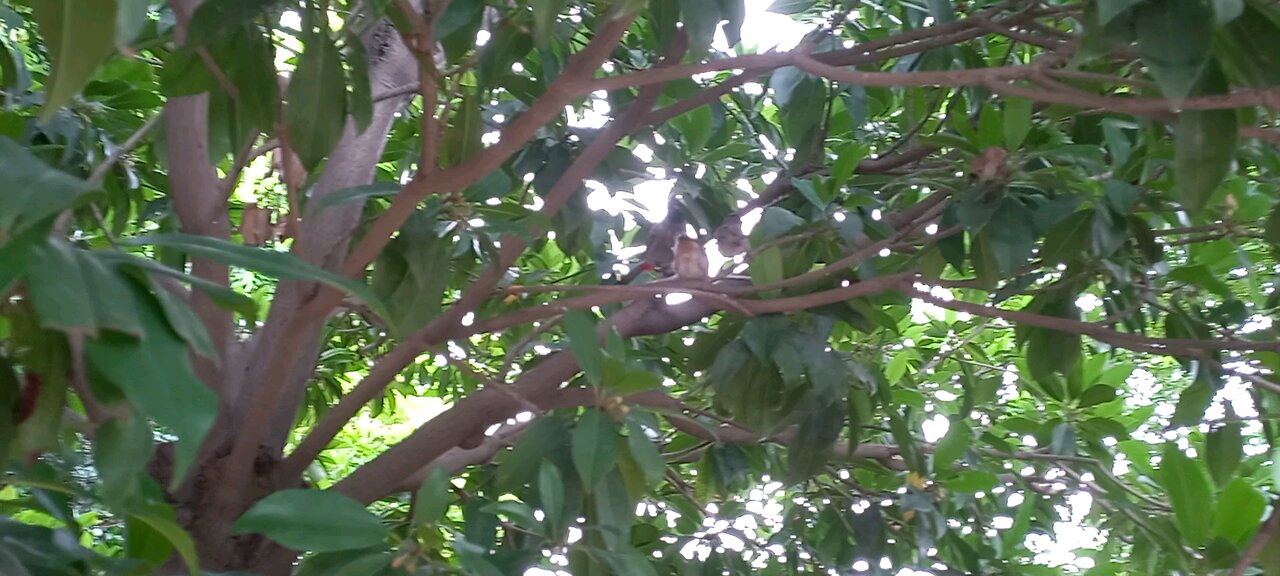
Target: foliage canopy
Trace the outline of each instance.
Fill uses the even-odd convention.
[[[1280,411],[1277,252],[1280,247],[1280,8],[1265,0],[913,1],[776,0],[767,11],[804,31],[791,48],[761,51],[744,29],[766,5],[742,0],[371,0],[8,0],[0,6],[0,522],[0,574],[509,574],[562,569],[574,574],[1247,574],[1280,572],[1274,453]],[[666,279],[650,269],[675,230],[700,238],[714,265],[712,280]]]

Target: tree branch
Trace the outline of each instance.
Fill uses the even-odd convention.
[[[1280,342],[1253,342],[1234,340],[1203,340],[1156,338],[1116,331],[1103,325],[1059,317],[1046,316],[1022,311],[1007,310],[956,300],[944,300],[924,291],[904,287],[904,293],[937,306],[978,316],[995,318],[1026,325],[1085,335],[1116,347],[1179,356],[1196,356],[1206,351],[1225,350],[1251,350],[1280,351]]]

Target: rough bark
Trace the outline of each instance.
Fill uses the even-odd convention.
[[[301,307],[316,290],[315,283],[288,281],[280,284],[269,315],[251,350],[241,385],[236,386],[236,414],[242,416],[246,411],[244,406],[256,386],[280,385],[286,388],[281,404],[282,408],[273,419],[267,446],[274,454],[279,454],[283,447],[320,351],[322,332],[319,328],[303,334],[287,334],[291,338],[302,338],[302,343],[293,361],[289,378],[283,383],[265,383],[264,377],[275,354],[276,347]],[[324,171],[310,195],[313,201],[339,190],[372,182],[395,116],[412,95],[380,100],[375,106],[371,124],[359,134],[349,119],[345,133],[326,163]],[[362,212],[361,203],[349,203],[320,211],[308,210],[303,219],[301,237],[295,240],[294,253],[305,261],[329,270],[337,270],[341,265]],[[370,67],[371,81],[375,93],[414,82],[416,78],[416,62],[397,34],[385,22],[368,32],[364,40],[371,59]]]

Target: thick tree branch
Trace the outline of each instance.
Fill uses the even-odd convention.
[[[512,417],[522,409],[522,404],[511,397],[512,393],[540,405],[563,383],[578,373],[578,365],[569,351],[562,351],[544,359],[505,390],[482,390],[462,400],[454,407],[425,424],[401,442],[359,469],[335,486],[335,490],[362,501],[372,501],[391,492],[400,481],[473,435],[491,425]],[[713,305],[695,300],[676,306],[667,306],[656,300],[644,300],[629,305],[612,316],[607,323],[624,338],[669,332],[697,321],[717,311]],[[786,311],[821,305],[895,289],[909,278],[905,275],[878,278],[816,295],[780,299],[761,306],[762,311]]]
[[[575,88],[589,79],[616,46],[631,24],[634,16],[612,20],[603,26],[582,51],[574,55],[561,73],[547,88],[544,94],[502,131],[498,143],[479,152],[454,168],[440,172],[429,179],[419,177],[410,182],[397,196],[385,213],[374,222],[367,234],[353,250],[342,269],[345,275],[356,276],[374,259],[395,232],[412,213],[417,204],[431,194],[462,189],[497,169],[555,115],[560,114],[564,107],[576,94]]]
[[[163,113],[168,135],[166,141],[170,167],[169,177],[172,202],[184,233],[224,239],[229,237],[230,229],[225,197],[221,193],[217,174],[211,161],[208,146],[208,94],[169,98]],[[232,341],[232,314],[218,306],[201,291],[191,291],[190,304],[209,335],[218,359],[214,361],[192,354],[197,373],[205,383],[217,392],[224,406],[230,401],[224,382],[222,368]],[[229,286],[229,270],[227,265],[196,257],[193,261],[193,276],[224,286]],[[190,14],[200,4],[199,0],[173,0],[175,11]],[[186,41],[186,25],[180,22],[175,28],[175,40],[179,45]]]
[[[282,465],[282,475],[298,473],[321,451],[362,406],[382,392],[392,379],[420,353],[449,339],[461,319],[489,298],[506,270],[525,249],[524,240],[508,235],[503,238],[498,260],[465,291],[461,299],[422,329],[399,344],[385,357],[378,360],[370,374],[332,408]],[[661,85],[643,88],[630,108],[592,140],[546,195],[541,212],[549,218],[555,215],[580,187],[582,183],[608,155],[620,140],[640,125],[660,94]],[[678,34],[665,57],[664,63],[678,62],[688,45],[685,34]]]

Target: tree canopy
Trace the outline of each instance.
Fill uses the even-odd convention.
[[[168,0],[7,0],[0,4],[0,538],[0,573],[11,575],[745,574],[1255,574],[1280,572],[1275,454],[1280,413],[1277,258],[1280,247],[1280,7],[1268,0],[775,0]],[[668,277],[674,236],[692,237],[710,258],[710,278]]]

